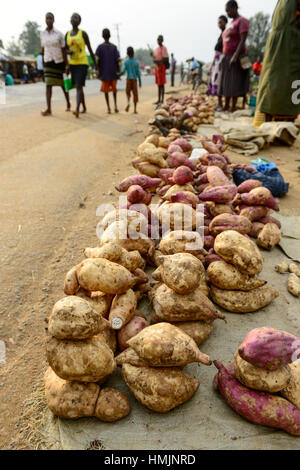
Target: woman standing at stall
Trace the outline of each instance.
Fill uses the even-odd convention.
[[[260,80],[257,104],[257,111],[254,124],[259,125],[266,121],[276,120],[287,121],[294,121],[300,113],[300,95],[299,91],[300,69],[300,2],[297,0],[279,0],[274,13],[272,21],[272,31],[267,42]]]
[[[245,101],[250,85],[250,68],[243,68],[240,61],[246,54],[246,41],[249,29],[249,21],[238,14],[238,3],[234,0],[229,0],[226,5],[226,14],[233,20],[227,26],[222,35],[223,43],[223,55],[225,56],[222,63],[222,75],[220,91],[220,95],[225,97],[225,106],[224,111],[228,111],[235,112],[238,97],[243,97]]]
[[[209,78],[209,82],[207,91],[207,95],[218,96],[218,106],[217,110],[221,110],[223,107],[222,97],[219,92],[221,83],[222,72],[223,48],[223,41],[222,34],[225,30],[228,21],[227,16],[223,15],[218,18],[218,27],[220,28],[221,32],[215,47],[215,53],[213,61],[211,66]]]
[[[66,38],[66,43],[70,57],[69,61],[72,80],[73,85],[76,87],[77,96],[76,101],[76,111],[73,113],[78,119],[81,103],[83,108],[82,113],[86,113],[87,110],[85,102],[85,98],[83,88],[85,85],[86,78],[89,65],[88,58],[86,52],[86,45],[88,49],[96,68],[96,62],[94,54],[90,44],[89,38],[86,32],[78,28],[81,23],[81,16],[77,13],[73,13],[71,20],[72,30],[67,33]]]
[[[42,116],[48,116],[52,114],[51,102],[52,96],[52,87],[57,85],[61,87],[67,102],[67,107],[66,111],[70,111],[71,106],[70,104],[69,95],[65,90],[63,83],[63,73],[68,70],[68,62],[65,45],[64,37],[62,33],[54,28],[54,23],[55,19],[52,13],[48,12],[46,15],[46,22],[47,28],[41,32],[41,39],[43,63],[44,77],[46,85],[46,93],[47,109],[41,112]]]

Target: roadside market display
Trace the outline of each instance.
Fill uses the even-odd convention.
[[[135,398],[144,406],[156,412],[165,413],[191,399],[201,383],[182,369],[189,364],[196,363],[210,367],[212,359],[198,348],[212,333],[215,320],[230,321],[219,309],[238,314],[255,313],[273,302],[280,293],[260,277],[264,262],[263,252],[272,250],[281,240],[280,223],[272,214],[280,209],[271,192],[258,181],[249,179],[237,187],[232,180],[232,172],[236,167],[225,153],[226,145],[222,135],[215,135],[211,138],[182,135],[183,130],[196,131],[199,124],[213,121],[213,106],[203,97],[197,94],[177,100],[170,98],[165,106],[155,112],[155,121],[160,122],[139,146],[131,165],[138,171],[119,183],[117,190],[126,197],[126,203],[105,214],[100,224],[101,234],[99,246],[86,248],[84,252],[85,259],[66,273],[64,284],[65,297],[56,303],[49,317],[46,332],[46,354],[49,366],[45,374],[45,391],[49,408],[56,415],[70,420],[90,415],[108,423],[124,418],[130,411],[129,400],[121,391],[103,386],[118,366],[122,368],[122,378]],[[300,436],[300,372],[292,357],[294,352],[292,344],[297,338],[288,333],[265,327],[250,332],[235,354],[233,366],[225,367],[217,360],[218,375],[214,382],[228,404],[243,417],[256,423],[280,428],[291,434]],[[294,296],[300,296],[298,265],[288,265],[274,268],[280,273],[289,272],[288,289]],[[152,306],[152,314],[146,316],[138,307],[143,296],[148,296]],[[197,158],[192,157],[194,141],[203,148]]]

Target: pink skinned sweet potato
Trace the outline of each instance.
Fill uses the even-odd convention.
[[[170,184],[166,185],[158,189],[157,190],[156,192],[159,197],[163,197],[168,191],[172,186],[173,185]]]
[[[209,226],[210,234],[215,237],[219,234],[227,230],[234,230],[244,235],[249,233],[251,231],[252,225],[250,221],[246,218],[241,216],[229,214],[225,213],[218,216],[213,219]]]
[[[262,182],[261,182],[257,180],[249,179],[245,181],[238,186],[238,193],[248,193],[252,190],[256,188],[261,187],[263,186]]]
[[[198,186],[205,184],[209,184],[207,183],[212,184],[210,183],[209,183],[207,173],[204,173],[197,177],[196,182],[195,180],[195,185]]]
[[[234,185],[229,185],[227,186],[217,186],[206,190],[200,194],[200,199],[204,201],[210,201],[218,203],[226,203],[224,204],[231,202],[234,198],[237,192],[237,187]]]
[[[181,138],[179,138],[173,142],[174,145],[178,145],[182,150],[184,152],[192,152],[193,148],[191,144],[185,139]]]
[[[168,168],[166,169],[161,169],[158,173],[158,177],[164,182],[168,185],[171,184],[173,184],[172,179],[174,171],[173,169]]]
[[[200,203],[198,196],[188,191],[183,191],[175,193],[171,197],[171,202],[174,203],[182,203],[190,205],[194,208]]]
[[[137,185],[132,185],[127,191],[127,198],[129,202],[129,203],[133,204],[138,203],[144,203],[145,200],[149,199],[149,195],[146,192],[141,186]],[[148,202],[151,202],[151,194],[150,197],[150,201]]]
[[[264,228],[264,224],[260,222],[253,222],[252,225],[251,231],[249,232],[249,236],[253,238],[257,238],[261,230]]]
[[[204,236],[204,247],[206,250],[210,249],[214,247],[215,238],[212,236]]]
[[[197,170],[196,171],[200,173],[196,175],[199,176],[201,174],[203,174],[207,172],[208,166],[209,165],[204,165],[201,163],[197,164],[197,168],[196,166]]]
[[[215,143],[212,142],[208,140],[202,140],[201,142],[204,149],[208,151],[211,154],[221,154],[221,152]]]
[[[209,266],[209,265],[215,262],[222,261],[222,258],[221,258],[217,255],[214,253],[215,254],[210,254],[205,257],[205,264],[206,270]]]
[[[202,184],[198,186],[197,185],[195,186],[196,190],[199,194],[203,192],[207,189],[211,187],[212,186],[208,183],[204,184]]]
[[[247,420],[253,423],[271,427],[281,429],[294,436],[300,436],[300,410],[287,400],[283,398],[271,394],[250,389],[246,387],[236,380],[219,361],[214,361],[214,364],[218,370],[218,377],[217,381],[218,389],[228,405],[241,416]]]
[[[279,212],[279,207],[275,199],[272,194],[268,189],[263,187],[259,187],[252,190],[248,193],[241,194],[237,194],[237,195],[234,201],[234,205],[245,204],[249,206],[264,206]]]
[[[210,184],[214,186],[225,186],[230,185],[229,179],[227,177],[222,170],[222,169],[217,166],[208,166],[207,173],[207,179]]]
[[[247,218],[252,222],[260,220],[262,217],[266,217],[268,215],[269,211],[268,207],[262,206],[249,206],[241,210],[239,215]]]
[[[117,335],[118,341],[118,346],[120,351],[123,351],[128,348],[127,341],[138,334],[138,333],[151,324],[148,321],[143,318],[138,316],[134,316],[127,325],[126,325],[120,330],[119,330]]]
[[[174,184],[183,185],[188,183],[193,182],[194,178],[193,173],[190,167],[186,166],[180,166],[174,171],[173,176],[173,182]]]
[[[265,225],[269,223],[273,223],[277,225],[280,230],[281,228],[281,224],[279,220],[271,216],[266,216],[258,221]]]
[[[181,166],[188,166],[191,170],[195,171],[195,166],[193,162],[189,160],[187,156],[183,153],[178,152],[174,152],[167,158],[167,162],[170,168],[177,168]]]
[[[297,351],[299,351],[300,342],[299,338],[287,332],[270,327],[259,327],[249,332],[241,344],[238,349],[239,355],[246,361],[257,367],[269,370],[276,370],[285,365],[296,361]]]
[[[149,189],[154,187],[158,187],[161,183],[161,179],[159,178],[151,178],[147,176],[143,175],[133,175],[124,179],[119,185],[119,186],[115,188],[120,192],[125,192],[131,187],[129,186],[137,185],[141,186],[144,190]]]
[[[170,155],[176,152],[182,152],[182,150],[180,146],[176,145],[173,142],[168,148],[168,154]]]

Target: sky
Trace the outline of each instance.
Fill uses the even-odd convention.
[[[55,16],[55,27],[64,33],[70,29],[70,17],[73,12],[78,12],[82,18],[81,28],[87,32],[94,50],[101,41],[101,30],[107,26],[111,30],[112,36],[111,41],[118,45],[117,33],[115,25],[119,24],[121,47],[121,53],[124,57],[127,46],[139,47],[156,46],[156,39],[159,34],[163,34],[169,53],[173,51],[178,62],[193,56],[206,62],[211,61],[214,51],[214,47],[220,32],[217,26],[217,17],[224,13],[225,0],[151,0],[114,0],[109,2],[90,0],[74,0],[70,1],[62,0],[26,0],[26,2],[7,1],[2,4],[0,19],[0,37],[6,46],[12,36],[18,38],[27,20],[36,21],[44,30],[45,26],[45,13],[50,10]],[[272,14],[278,0],[239,0],[240,14],[248,18],[252,16],[259,11]]]

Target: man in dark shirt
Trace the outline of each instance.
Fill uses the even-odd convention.
[[[109,92],[113,92],[114,102],[115,108],[115,112],[118,113],[117,100],[117,75],[119,72],[120,55],[118,50],[116,46],[112,44],[109,40],[111,35],[109,29],[104,29],[102,35],[105,42],[98,46],[96,51],[98,70],[98,77],[102,82],[101,90],[105,95],[107,105],[108,113],[111,114],[109,99]]]

